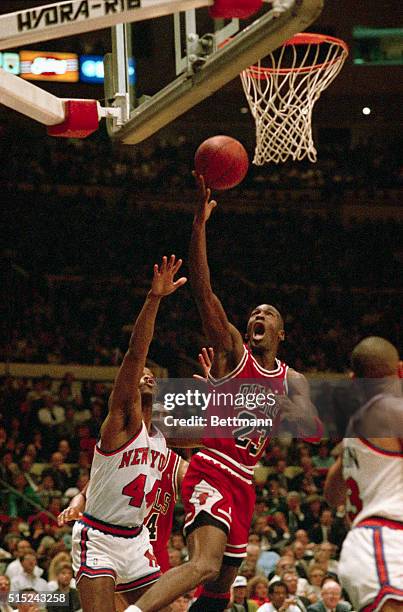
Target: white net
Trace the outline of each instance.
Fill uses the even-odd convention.
[[[332,81],[340,71],[348,54],[348,49],[344,42],[331,37],[304,33],[295,36],[278,49],[256,65],[244,70],[240,75],[249,106],[256,123],[256,146],[253,164],[262,165],[271,161],[276,163],[283,162],[289,158],[300,160],[307,156],[312,163],[318,158],[312,135],[312,110],[321,93]]]

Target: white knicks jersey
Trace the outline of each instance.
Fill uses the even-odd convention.
[[[165,439],[161,433],[154,428],[154,435],[149,434],[143,422],[140,431],[123,446],[115,451],[107,453],[99,449],[100,442],[96,445],[91,470],[90,483],[87,493],[87,500],[85,513],[95,519],[111,524],[126,527],[133,527],[141,525],[153,504],[155,496],[167,458],[167,448]]]
[[[381,517],[392,520],[403,522],[403,452],[390,452],[379,449],[363,438],[344,438],[343,443],[343,476],[347,486],[347,511],[355,526],[364,519],[372,517]]]

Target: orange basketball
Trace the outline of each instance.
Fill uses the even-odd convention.
[[[227,190],[239,184],[245,177],[247,173],[249,165],[248,155],[243,145],[234,138],[223,135],[219,135],[210,138],[201,143],[196,152],[194,161],[196,172],[204,176],[206,186],[212,189],[221,190]]]

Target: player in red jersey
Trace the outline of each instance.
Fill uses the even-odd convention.
[[[155,586],[148,590],[128,612],[149,612],[161,609],[200,583],[204,584],[202,594],[189,610],[206,612],[224,610],[229,600],[229,590],[246,550],[255,497],[252,480],[253,468],[262,455],[269,440],[266,433],[260,438],[254,432],[248,439],[247,432],[234,432],[234,436],[223,438],[206,437],[201,441],[205,447],[192,457],[182,488],[182,496],[186,513],[185,525],[190,561],[167,572]],[[198,176],[201,198],[194,218],[189,261],[191,283],[206,334],[215,354],[210,380],[212,385],[219,386],[224,390],[231,380],[239,380],[239,390],[245,378],[266,392],[275,393],[277,397],[272,416],[276,427],[281,419],[296,424],[301,432],[313,432],[320,437],[320,425],[310,398],[309,387],[305,377],[279,361],[276,357],[279,345],[284,339],[283,318],[274,306],[263,304],[253,310],[248,321],[245,345],[241,333],[229,322],[221,303],[211,288],[206,246],[206,224],[216,203],[210,200],[210,190],[205,188],[203,177]]]
[[[153,506],[145,522],[150,534],[150,540],[160,568],[163,573],[169,570],[170,566],[168,552],[168,544],[172,529],[175,506],[184,476],[188,467],[188,462],[186,461],[169,448],[168,451],[167,460]]]

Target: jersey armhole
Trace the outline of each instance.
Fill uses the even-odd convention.
[[[138,431],[126,442],[122,445],[116,449],[111,451],[104,451],[100,449],[98,445],[101,443],[101,438],[100,438],[95,446],[95,451],[102,455],[103,456],[112,456],[122,451],[126,448],[137,439],[137,438],[141,433],[143,431],[143,427],[145,427],[144,423],[143,421]]]

